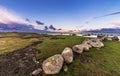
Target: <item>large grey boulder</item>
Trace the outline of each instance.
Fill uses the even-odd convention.
[[[81,45],[76,45],[72,47],[73,51],[79,54],[82,54],[83,50],[83,46]]]
[[[83,47],[84,52],[85,51],[89,51],[91,47],[92,49],[92,47],[90,44],[84,43],[80,45],[84,46]]]
[[[98,44],[102,47],[104,47],[104,43],[98,39],[97,40]]]
[[[83,41],[82,44],[89,44],[90,46],[91,40],[89,39],[87,39]]]
[[[45,73],[46,74],[55,74],[59,73],[63,65],[64,60],[62,56],[60,54],[56,54],[56,55],[50,57],[43,62],[42,66],[43,70]]]
[[[105,46],[104,45],[99,39],[92,39],[90,43],[91,46],[96,48],[100,48]]]
[[[73,62],[73,52],[71,48],[67,47],[63,50],[62,55],[63,57],[65,62],[68,63],[68,64]]]
[[[107,37],[107,40],[112,41],[113,40],[112,37]]]

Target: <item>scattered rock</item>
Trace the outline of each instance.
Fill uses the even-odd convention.
[[[91,46],[95,48],[99,48],[104,47],[104,44],[98,39],[92,39],[90,43]]]
[[[59,54],[55,54],[57,55],[52,56],[44,61],[42,65],[43,71],[44,69],[45,74],[55,74],[59,73],[63,65],[64,60],[62,56]]]
[[[88,43],[92,40],[88,39],[86,39],[81,43],[86,44],[90,44]]]
[[[72,47],[73,51],[77,53],[82,54],[83,50],[83,46],[81,45],[76,45]]]
[[[64,65],[63,68],[64,72],[67,72],[68,70],[68,69],[67,65]]]
[[[103,38],[99,38],[100,41],[104,41],[106,38],[106,36],[101,37]]]
[[[38,64],[39,64],[39,60],[38,62],[35,57],[33,57],[33,61]]]
[[[89,39],[82,42],[84,43],[80,44],[83,46],[83,50],[85,51],[89,51],[90,47],[91,49],[92,47],[90,44],[90,40]]]
[[[35,70],[31,73],[32,75],[33,76],[40,76],[40,73],[43,71],[41,70],[43,69],[39,68]]]
[[[102,38],[106,35],[99,34],[98,36],[97,34],[97,38]]]
[[[85,51],[89,51],[92,46],[88,44],[82,44],[84,52]]]
[[[63,50],[62,55],[66,63],[68,63],[68,64],[73,62],[73,52],[71,48],[67,47]]]

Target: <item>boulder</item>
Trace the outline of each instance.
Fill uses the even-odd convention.
[[[115,36],[111,39],[118,41],[119,41],[119,38],[116,36]]]
[[[87,40],[84,40],[82,44],[90,44],[91,40],[89,39],[85,39]]]
[[[43,70],[45,73],[46,74],[55,74],[59,73],[63,65],[64,60],[62,56],[60,54],[56,54],[56,55],[50,57],[44,61],[43,62],[42,66]]]
[[[100,34],[96,36],[98,37],[96,38],[102,38],[106,35]]]
[[[82,54],[83,50],[83,46],[81,45],[76,45],[72,47],[73,51],[79,54]]]
[[[73,52],[71,48],[67,47],[63,50],[62,55],[63,57],[65,62],[68,63],[68,64],[73,62]]]
[[[107,37],[107,40],[112,41],[113,39],[111,37]]]
[[[101,41],[105,40],[105,37],[101,38],[98,39]]]
[[[84,46],[83,47],[84,52],[85,51],[89,51],[90,48],[92,48],[92,46],[88,44],[85,43],[80,45]]]
[[[99,48],[104,47],[104,44],[98,39],[92,39],[90,43],[91,46],[95,48]]]
[[[99,44],[101,47],[105,47],[104,46],[103,42],[99,42]]]

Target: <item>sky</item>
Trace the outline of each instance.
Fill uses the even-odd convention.
[[[31,21],[29,22],[36,25],[34,26],[37,28],[42,28],[35,24],[36,19],[37,20],[42,22],[46,25],[51,25],[51,24],[55,26],[57,28],[59,28],[71,30],[77,29],[75,30],[84,30],[106,28],[120,27],[120,15],[119,13],[115,14],[117,13],[115,12],[120,12],[120,0],[0,0],[0,12],[4,12],[0,14],[0,18],[4,20],[0,20],[1,21],[8,22],[10,22],[6,19],[25,23],[27,23],[23,21],[27,18]],[[1,16],[2,15],[4,16]]]

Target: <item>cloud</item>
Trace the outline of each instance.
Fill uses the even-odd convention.
[[[108,24],[119,26],[120,26],[120,22],[112,22]]]
[[[50,24],[49,29],[53,30],[57,30],[56,29],[52,24],[51,26]]]
[[[70,32],[70,30],[66,29],[59,29],[61,30],[58,29],[56,30],[51,30],[51,32],[62,32],[60,33],[64,32],[62,33],[66,32]]]
[[[37,21],[35,22],[39,25],[44,25],[44,23],[39,21]]]
[[[32,25],[34,29],[43,30],[43,26],[38,25],[38,24],[44,24],[38,21],[36,21],[36,23],[32,23],[32,22],[30,22],[30,20],[27,18],[27,19],[25,19],[23,18],[17,14],[9,9],[5,8],[6,7],[0,6],[0,23],[3,23],[3,24],[9,24],[11,26],[11,24],[13,24],[13,23],[23,24],[23,25],[30,26]],[[36,24],[37,23],[37,24]]]
[[[26,21],[22,18],[16,14],[12,11],[9,10],[4,7],[0,6],[0,22],[3,23],[8,24],[12,22],[17,23],[26,23]]]
[[[45,25],[44,30],[48,30],[48,26],[46,26]]]
[[[112,13],[100,16],[96,17],[93,18],[95,19],[108,16],[120,14],[120,12],[116,12]]]
[[[107,24],[109,24],[110,25],[114,27],[112,28],[120,28],[120,22],[111,22]]]
[[[29,22],[30,22],[30,19],[26,18],[26,21]]]

